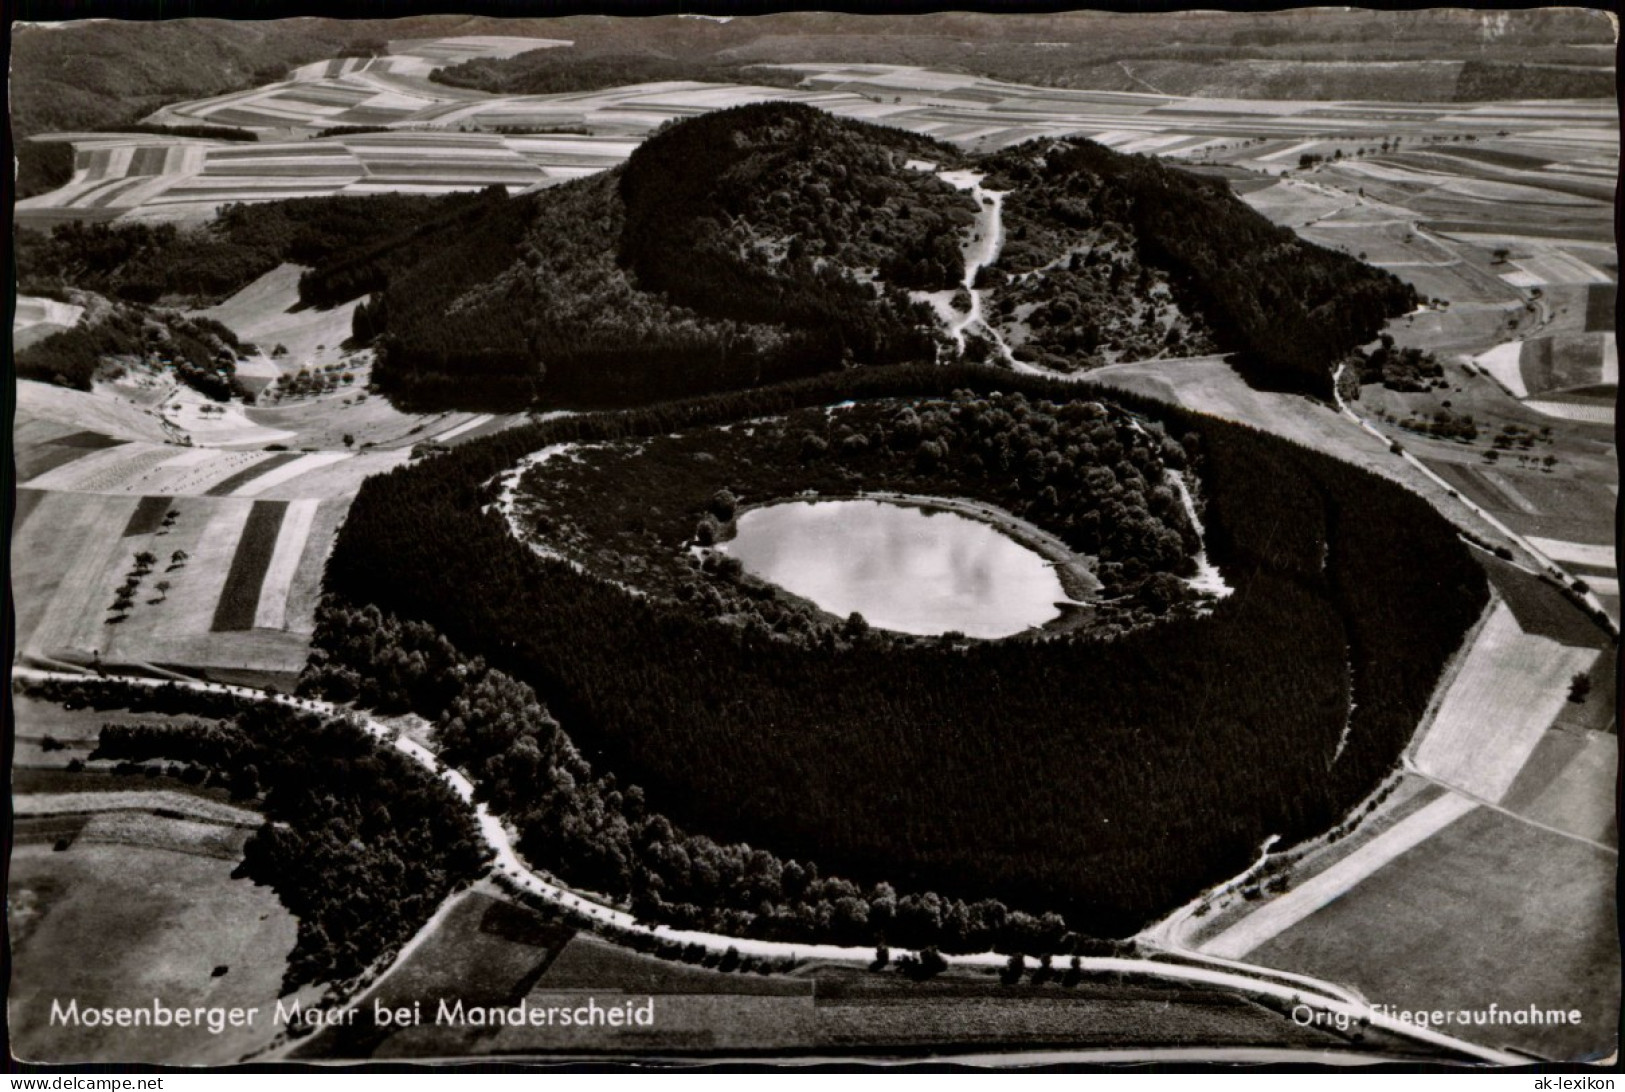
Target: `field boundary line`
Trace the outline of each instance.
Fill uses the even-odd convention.
[[[320,468],[347,460],[353,456],[347,451],[327,451],[302,455],[271,469],[241,485],[229,495],[237,497],[256,497],[273,487]]]
[[[1619,849],[1564,829],[1548,824],[1507,808],[1496,802],[1477,796],[1469,791],[1440,780],[1415,766],[1408,756],[1404,761],[1406,771],[1455,795],[1470,801],[1482,808],[1495,811],[1534,828],[1581,843],[1609,855],[1618,856]]]
[[[1205,954],[1237,960],[1315,913],[1326,905],[1350,891],[1374,873],[1473,810],[1478,804],[1461,796],[1446,794],[1415,812],[1330,867],[1255,911],[1196,949]]]

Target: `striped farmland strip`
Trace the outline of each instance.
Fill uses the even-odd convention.
[[[160,146],[143,146],[135,150],[128,173],[132,175],[150,176],[162,173],[167,159],[167,148]]]
[[[46,443],[16,451],[14,455],[17,480],[27,481],[86,456],[90,449],[66,446],[55,443]]]
[[[172,504],[172,498],[165,496],[143,496],[125,527],[121,537],[128,537],[151,534],[159,529]]]
[[[285,482],[322,467],[345,461],[352,457],[351,453],[340,451],[325,451],[304,454],[247,483],[236,490],[236,496],[255,496]]]
[[[286,629],[288,596],[320,503],[313,499],[290,501],[276,539],[276,544],[263,581],[254,617],[254,628]]]
[[[215,496],[228,496],[240,486],[275,468],[300,458],[298,453],[284,452],[275,454],[266,459],[260,460],[228,477],[206,490],[204,495]]]
[[[263,582],[274,552],[288,504],[283,501],[257,501],[254,505],[245,524],[213,617],[211,632],[241,631],[253,628]]]
[[[79,431],[54,439],[52,443],[73,447],[89,449],[99,449],[120,446],[124,441],[99,433],[90,431]]]

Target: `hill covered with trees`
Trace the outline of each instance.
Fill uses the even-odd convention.
[[[1329,396],[1331,365],[1342,351],[1373,337],[1384,320],[1414,306],[1414,293],[1394,277],[1277,228],[1214,183],[1082,140],[1030,144],[977,161],[926,138],[834,117],[800,104],[769,103],[716,112],[671,125],[646,141],[618,171],[512,201],[413,264],[393,262],[383,287],[357,316],[357,334],[380,339],[376,381],[400,401],[425,408],[516,406],[537,398],[569,404],[627,404],[764,384],[848,366],[930,361],[957,352],[917,293],[956,288],[978,204],[931,168],[968,165],[1008,194],[1010,239],[999,265],[984,272],[1000,322],[1021,358],[1058,370],[1086,369],[1122,355],[1182,354],[1216,347],[1239,352],[1249,375],[1276,386]]]
[[[427,624],[459,652],[531,686],[585,762],[616,775],[617,809],[638,785],[636,813],[724,843],[744,843],[870,885],[1058,912],[1077,933],[1120,936],[1252,860],[1265,836],[1301,839],[1329,828],[1392,768],[1422,713],[1438,673],[1485,602],[1485,579],[1449,526],[1419,498],[1365,471],[1242,427],[1092,389],[977,367],[864,368],[779,386],[610,415],[573,416],[508,431],[365,483],[326,570],[330,607]],[[518,542],[492,504],[497,476],[545,444],[629,442],[855,399],[990,397],[995,390],[1065,407],[1080,399],[1124,402],[1178,436],[1194,433],[1209,553],[1236,592],[1201,617],[1143,627],[1118,637],[923,645],[788,642],[767,627],[726,625],[682,606],[641,597]],[[560,809],[587,781],[522,775],[542,760],[532,743],[490,735],[474,760],[524,830],[540,823],[525,852],[575,883],[633,897],[654,914],[670,900],[634,836],[597,805],[576,820]],[[345,625],[333,628],[318,688],[377,688],[379,672],[418,680],[405,699],[461,688],[458,670]],[[683,869],[683,905],[702,906],[709,875]],[[770,907],[733,904],[737,925],[775,919]]]
[[[929,173],[904,167],[910,157],[952,158],[954,150],[908,134],[842,121],[808,108],[774,104],[719,112],[671,126],[647,140],[620,170],[516,201],[512,216],[531,216],[520,234],[473,227],[464,239],[395,276],[358,321],[358,331],[382,331],[376,380],[386,391],[413,405],[458,404],[485,391],[489,402],[540,395],[569,402],[623,404],[768,383],[852,364],[883,364],[935,358],[936,337],[931,313],[903,290],[923,260],[921,287],[943,287],[961,265],[956,237],[977,211],[967,196]]]
[[[1099,362],[1102,347],[1152,355],[1187,355],[1211,343],[1236,354],[1237,367],[1250,379],[1267,386],[1331,397],[1331,370],[1344,350],[1373,339],[1385,321],[1417,306],[1415,291],[1392,274],[1300,238],[1289,229],[1271,223],[1232,195],[1223,183],[1191,174],[1151,157],[1122,155],[1087,139],[1032,142],[994,154],[982,162],[991,188],[1007,190],[1007,231],[1012,239],[991,271],[995,309],[1005,322],[1018,319],[1029,331],[1028,358],[1053,369]]]

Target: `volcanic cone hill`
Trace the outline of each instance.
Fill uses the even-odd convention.
[[[497,203],[472,223],[462,218],[397,250],[385,247],[367,257],[379,276],[338,278],[348,284],[384,285],[357,314],[357,334],[381,339],[377,382],[398,401],[422,407],[511,407],[532,403],[628,404],[766,384],[849,366],[929,361],[960,354],[924,294],[966,292],[966,247],[987,224],[966,177],[1006,196],[1002,248],[995,263],[976,271],[975,288],[991,298],[985,325],[967,340],[966,353],[1011,365],[1073,371],[1119,360],[1216,348],[1236,352],[1243,371],[1269,385],[1326,395],[1331,362],[1415,304],[1414,292],[1391,275],[1275,228],[1216,183],[1143,157],[1122,155],[1083,139],[1034,142],[978,159],[922,137],[831,116],[801,104],[768,103],[721,111],[669,126],[648,139],[623,167],[586,180]]]

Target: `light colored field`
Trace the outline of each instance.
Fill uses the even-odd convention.
[[[342,343],[349,338],[356,301],[326,310],[309,309],[294,311],[298,303],[298,281],[305,267],[285,263],[259,278],[222,303],[199,313],[225,324],[246,341],[252,342],[266,355],[280,344],[289,351],[280,361],[260,360],[256,374],[272,376],[297,371],[304,366],[322,367],[340,361]],[[248,365],[239,364],[239,373]]]
[[[156,617],[152,630],[153,636],[161,638],[187,637],[210,634],[214,612],[253,504],[250,500],[222,498],[196,502],[183,508],[181,521],[197,536],[190,547],[170,547],[166,538],[165,549],[185,548],[190,556],[182,568],[166,576],[174,585],[164,612]]]
[[[83,307],[40,297],[18,296],[14,313],[12,343],[14,352],[40,341],[54,333],[75,326],[84,311]]]
[[[1469,652],[1413,758],[1422,773],[1486,801],[1496,802],[1505,794],[1564,703],[1570,677],[1589,668],[1599,654],[1594,650],[1565,646],[1553,640],[1523,633],[1509,607],[1499,602]]]
[[[1611,569],[1617,564],[1614,545],[1594,545],[1555,539],[1529,536],[1530,543],[1548,556],[1559,562],[1567,562],[1596,568]]]
[[[383,189],[444,192],[496,183],[518,189],[543,186],[622,162],[635,142],[666,121],[748,102],[798,101],[850,118],[871,120],[985,150],[1045,135],[1086,134],[1128,151],[1227,161],[1277,175],[1296,167],[1295,149],[1339,150],[1332,133],[1349,132],[1346,154],[1352,154],[1378,123],[1389,135],[1439,136],[1526,140],[1539,128],[1555,159],[1596,158],[1618,120],[1608,104],[1579,104],[1559,115],[1521,103],[1499,104],[1499,109],[1451,111],[1449,105],[1204,98],[1042,88],[898,65],[782,64],[803,79],[797,88],[666,82],[559,95],[489,96],[435,84],[424,78],[440,60],[416,53],[305,66],[283,81],[250,90],[166,107],[149,119],[162,123],[208,121],[282,135],[341,125],[387,126],[400,132],[254,145],[76,133],[84,166],[67,188],[22,202],[20,214],[71,207],[127,209],[139,217],[205,216],[224,202],[304,194],[377,192]],[[1456,202],[1506,202],[1512,195],[1572,207],[1602,206],[1599,201],[1555,191],[1513,171],[1486,179],[1480,164],[1446,162],[1447,171],[1376,162],[1374,158],[1337,165],[1365,182],[1424,187]],[[135,150],[154,145],[184,149],[184,155],[169,155],[158,176],[130,176]],[[586,136],[506,136],[497,128],[589,128]]]
[[[1576,256],[1550,247],[1542,247],[1540,253],[1532,256],[1513,259],[1513,263],[1526,274],[1530,282],[1537,285],[1563,285],[1568,284],[1611,283],[1613,278]]]
[[[38,621],[27,641],[19,639],[19,645],[25,652],[51,654],[65,649],[88,655],[103,647],[109,627],[104,622],[117,588],[132,565],[134,550],[117,535],[138,502],[133,498],[110,499],[86,511],[93,513],[87,523],[81,523],[84,535],[73,540],[44,544],[61,574],[43,608],[38,611]],[[37,535],[42,529],[29,526],[24,529]]]
[[[285,602],[284,625],[291,633],[310,634],[314,632],[316,611],[320,601],[323,575],[332,546],[349,508],[349,498],[323,501],[317,508]]]
[[[252,497],[261,495],[276,487],[327,466],[345,461],[353,457],[346,451],[322,451],[304,455],[245,483],[233,491],[234,496]]]
[[[272,455],[257,451],[234,451],[209,447],[189,449],[147,473],[125,483],[120,491],[167,495],[201,495],[238,474],[268,461]]]
[[[186,432],[195,444],[220,447],[259,445],[292,440],[294,433],[267,428],[249,419],[240,405],[235,403],[223,404],[210,401],[194,391],[184,388],[176,390],[166,404],[168,418],[178,427]]]
[[[1529,818],[1604,844],[1617,844],[1616,786],[1619,769],[1618,736],[1610,733],[1582,730],[1580,748],[1539,795],[1517,811]]]
[[[387,471],[408,461],[411,450],[403,448],[389,451],[365,451],[345,459],[327,460],[292,479],[266,487],[258,495],[259,499],[273,500],[302,498],[343,499],[347,502],[356,492],[366,477]]]
[[[126,520],[135,507],[135,500],[47,493],[12,539],[9,578],[15,609],[15,639],[19,650],[38,651],[33,638],[82,544],[92,537],[104,542],[118,532],[110,529],[123,510]],[[113,588],[110,584],[99,591],[111,599]]]
[[[1325,905],[1337,899],[1392,860],[1411,849],[1474,809],[1477,805],[1456,794],[1448,792],[1374,838],[1332,866],[1267,903],[1201,946],[1203,953],[1223,958],[1241,959],[1272,938],[1304,920]]]
[[[289,502],[261,588],[254,621],[255,628],[284,629],[287,621],[287,601],[297,568],[303,555],[319,502],[314,500],[304,499]]]
[[[161,442],[174,438],[173,430],[166,428],[158,412],[128,397],[113,393],[106,386],[94,392],[84,392],[19,378],[15,383],[17,420],[35,419],[66,424],[74,430],[95,431],[115,438]]]
[[[1531,399],[1523,403],[1528,407],[1548,416],[1567,420],[1592,424],[1609,425],[1615,421],[1615,409],[1613,405],[1600,403],[1594,404]]]
[[[1490,374],[1515,396],[1522,398],[1529,394],[1521,369],[1520,360],[1524,345],[1521,340],[1501,344],[1473,358],[1473,363]]]
[[[1513,1046],[1555,1059],[1600,1058],[1614,1051],[1619,1032],[1620,962],[1615,890],[1618,855],[1527,824],[1494,809],[1479,807],[1388,864],[1345,895],[1250,953],[1251,962],[1351,984],[1371,1002],[1407,1010],[1510,1009],[1581,1009],[1581,1024],[1564,1026],[1507,1025],[1441,1028],[1484,1044]]]
[[[123,811],[149,812],[161,809],[208,821],[257,827],[264,820],[256,812],[189,794],[158,789],[125,791],[70,793],[25,793],[15,797],[13,809],[17,816],[35,816]]]
[[[47,845],[18,845],[12,851],[8,902],[14,937],[12,974],[8,1005],[12,1051],[19,1059],[36,1062],[147,1062],[188,1065],[231,1063],[270,1040],[275,1030],[263,1016],[252,1029],[229,1029],[217,1036],[196,1028],[96,1028],[50,1025],[50,1001],[76,999],[82,1007],[151,1005],[155,996],[171,1006],[258,1006],[269,1012],[277,996],[297,925],[268,888],[229,878],[236,861],[158,848],[82,843],[57,853]]]
[[[1242,197],[1243,201],[1276,223],[1299,228],[1317,222],[1349,206],[1353,201],[1348,195],[1330,188],[1296,180],[1288,179],[1266,188],[1252,191]]]
[[[466,419],[464,415],[448,414],[417,415],[404,413],[391,407],[386,399],[377,395],[360,396],[370,375],[370,356],[358,352],[354,383],[336,392],[249,408],[250,419],[269,428],[293,432],[295,436],[289,447],[345,450],[344,437],[348,435],[362,458],[375,458],[381,451],[361,449],[370,444],[374,449],[405,450]]]

